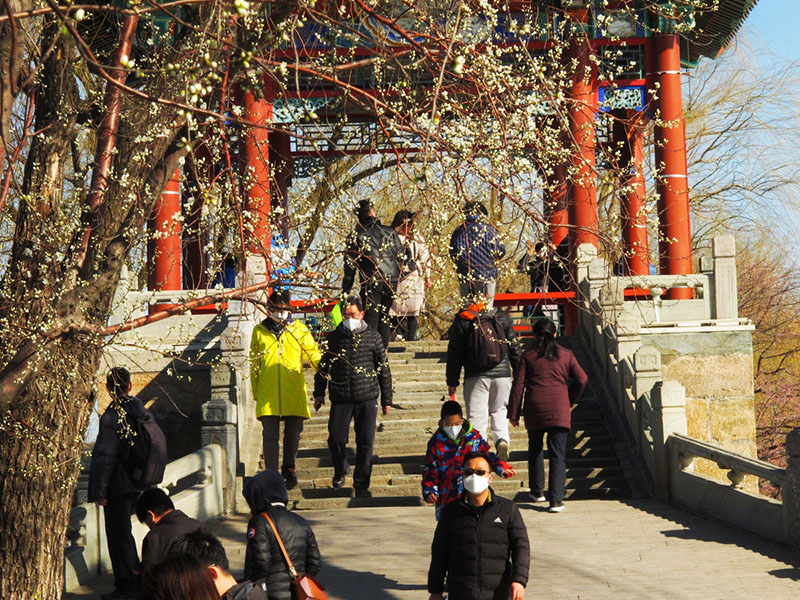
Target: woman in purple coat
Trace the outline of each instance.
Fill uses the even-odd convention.
[[[530,493],[532,499],[537,502],[544,502],[544,480],[543,440],[546,432],[550,467],[548,484],[550,505],[549,512],[561,512],[564,508],[563,500],[565,491],[566,469],[565,457],[567,436],[571,425],[571,408],[587,384],[587,377],[571,351],[556,343],[556,326],[550,319],[541,319],[536,322],[533,329],[535,342],[533,348],[524,354],[514,378],[509,401],[508,417],[512,425],[518,426],[521,414],[524,418],[529,440],[529,463]]]

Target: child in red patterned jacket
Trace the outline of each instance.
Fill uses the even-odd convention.
[[[490,446],[477,430],[473,429],[471,424],[463,418],[462,408],[458,402],[450,400],[442,405],[439,427],[428,443],[422,479],[422,496],[427,503],[436,505],[436,517],[438,521],[440,510],[447,504],[460,498],[463,490],[462,471],[464,457],[473,452],[479,452],[489,456],[492,468],[500,477],[509,478],[516,474],[512,466],[489,451]]]

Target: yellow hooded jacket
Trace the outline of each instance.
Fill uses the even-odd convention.
[[[260,322],[253,330],[250,349],[251,371],[251,383],[256,405],[256,416],[298,416],[310,419],[307,391],[303,370],[304,361],[317,370],[321,355],[312,334],[302,321],[295,320],[290,322],[279,337]]]

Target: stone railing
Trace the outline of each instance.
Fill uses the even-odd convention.
[[[654,458],[656,494],[699,514],[704,514],[766,537],[794,545],[800,545],[800,428],[790,432],[786,441],[788,464],[786,469],[730,451],[686,435],[685,398],[682,387],[674,382],[666,382],[655,387],[653,395],[654,408],[651,420]],[[744,484],[746,476],[762,478],[781,490],[781,502],[748,490]],[[696,465],[697,460],[708,461],[727,474],[727,483],[697,472]]]
[[[591,356],[609,401],[611,417],[632,473],[642,475],[637,482],[654,487],[656,496],[770,537],[795,544],[799,541],[800,495],[800,470],[793,461],[800,463],[800,432],[796,441],[786,440],[790,467],[785,471],[756,459],[751,323],[738,317],[734,242],[730,235],[714,238],[712,256],[702,258],[700,275],[621,277],[611,276],[609,266],[590,245],[579,248],[578,271],[581,309],[580,332],[581,343]],[[758,495],[758,478],[763,478],[782,488],[783,503]],[[667,291],[676,288],[691,288],[691,299],[672,300]]]
[[[207,520],[231,511],[233,507],[226,504],[226,489],[234,485],[227,477],[225,450],[214,443],[168,464],[161,487],[169,492],[176,508],[199,520]],[[111,569],[106,543],[103,509],[92,502],[73,507],[67,531],[67,546],[65,550],[65,591],[69,592],[85,584]],[[134,536],[139,547],[147,529],[135,517],[131,518]]]

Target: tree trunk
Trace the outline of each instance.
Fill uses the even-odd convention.
[[[80,463],[83,441],[82,436],[91,405],[89,398],[100,354],[100,349],[77,340],[67,340],[48,350],[46,367],[32,379],[26,390],[9,411],[3,414],[0,424],[0,529],[3,533],[2,551],[0,555],[0,598],[7,600],[28,600],[32,598],[61,598],[63,587],[65,535]]]

